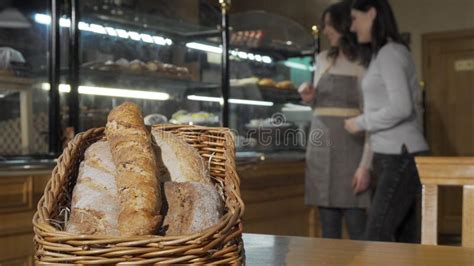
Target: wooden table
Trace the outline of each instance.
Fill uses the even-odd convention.
[[[474,265],[474,248],[423,245],[392,243],[357,241],[324,239],[318,238],[296,237],[254,234],[244,234],[244,244],[246,256],[246,265],[343,265],[380,265],[384,266],[393,265],[410,265],[443,266],[454,265],[458,266],[463,265]]]

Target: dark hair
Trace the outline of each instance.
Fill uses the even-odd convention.
[[[378,52],[389,40],[395,42],[403,44],[408,48],[408,45],[403,40],[399,32],[395,17],[391,7],[387,0],[352,0],[352,8],[359,11],[366,12],[371,8],[375,9],[377,13],[372,26],[372,42],[368,45],[361,45],[360,60],[363,65],[368,66],[373,56],[377,54]]]
[[[325,28],[325,18],[329,13],[330,23],[331,25],[341,36],[339,47],[331,47],[328,52],[328,58],[335,60],[341,50],[349,60],[353,61],[357,59],[357,52],[358,46],[357,42],[356,35],[350,31],[351,23],[351,18],[350,13],[351,9],[350,4],[346,1],[345,1],[334,4],[331,5],[324,10],[322,14],[322,21],[321,25]]]

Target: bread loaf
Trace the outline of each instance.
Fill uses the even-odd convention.
[[[222,201],[214,186],[209,184],[205,184],[193,182],[178,183],[176,182],[166,182],[164,185],[165,198],[168,206],[166,215],[163,222],[163,228],[166,235],[179,235],[196,233],[204,230],[217,224],[222,216],[223,208]]]
[[[276,84],[276,88],[281,89],[285,89],[290,90],[295,89],[294,85],[293,85],[292,81],[288,80],[283,81],[279,82]]]
[[[159,129],[153,128],[151,132],[153,138],[156,145],[157,161],[160,171],[159,175],[161,181],[187,182],[191,181],[208,184],[212,184],[210,178],[208,166],[206,162],[202,158],[196,149],[177,136],[173,134]]]
[[[114,174],[116,169],[112,159],[108,142],[100,141],[91,145],[85,152],[84,159],[79,168],[79,173],[76,184],[73,191],[71,205],[71,212],[70,219],[66,226],[66,231],[77,234],[100,235],[106,235],[117,236],[120,234],[118,230],[118,219],[120,208],[117,192],[116,182]]]
[[[145,69],[146,69],[146,65],[141,61],[136,59],[136,60],[131,61],[129,64],[129,69],[133,71],[139,72]]]
[[[260,80],[259,79],[258,84],[259,86],[268,87],[275,87],[276,85],[276,84],[272,79],[266,78],[264,78]]]
[[[160,67],[159,65],[160,63],[156,61],[149,61],[151,62],[147,62],[146,65],[147,70],[151,72],[155,72],[158,71],[159,67]]]
[[[154,153],[151,144],[151,139],[149,133],[146,129],[144,124],[142,115],[138,106],[129,102],[125,102],[111,111],[109,115],[106,130],[106,135],[110,144],[112,157],[116,167],[116,179],[118,192],[120,203],[120,211],[118,219],[118,227],[121,235],[127,236],[153,234],[157,229],[161,220],[159,213],[161,209],[161,205],[160,184],[156,178],[157,168]]]

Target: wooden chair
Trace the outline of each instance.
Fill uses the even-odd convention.
[[[422,194],[422,244],[430,244],[437,245],[438,186],[463,186],[463,192],[462,229],[462,246],[469,247],[474,247],[474,157],[416,157],[416,163],[423,187]]]

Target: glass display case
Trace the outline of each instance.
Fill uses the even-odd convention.
[[[40,85],[48,80],[47,65],[48,38],[46,28],[34,22],[34,17],[37,12],[46,12],[48,3],[42,1],[25,3],[21,1],[3,1],[0,5],[0,129],[0,162],[13,158],[19,158],[25,156],[38,156],[48,153],[48,93],[42,90]]]
[[[80,19],[78,23],[79,36],[78,41],[78,109],[77,132],[105,125],[108,112],[115,106],[124,101],[133,101],[141,107],[147,124],[163,123],[194,124],[213,126],[219,125],[221,120],[221,109],[220,105],[204,104],[194,100],[191,96],[201,92],[210,92],[221,97],[221,53],[211,53],[207,50],[221,46],[220,17],[220,10],[206,1],[137,1],[133,0],[123,1],[88,1],[79,1],[78,12]],[[71,74],[65,70],[61,76],[60,92],[64,103],[61,108],[63,124],[67,124],[70,115],[69,94],[71,87],[67,81]],[[66,27],[69,23],[68,18],[63,18],[63,23]],[[62,55],[70,54],[66,46]]]
[[[297,89],[301,83],[312,80],[313,62],[317,40],[309,31],[298,24],[286,18],[261,11],[253,11],[229,16],[232,32],[230,43],[230,82],[231,86],[230,95],[230,126],[237,134],[237,151],[251,153],[276,154],[281,155],[290,152],[304,152],[311,118],[311,108],[302,104]]]
[[[111,0],[83,0],[59,1],[53,0],[48,10],[36,10],[31,16],[32,24],[40,29],[46,41],[44,45],[49,53],[43,52],[46,65],[42,65],[43,80],[35,83],[40,92],[48,99],[49,103],[41,106],[48,111],[45,116],[50,119],[43,124],[50,130],[45,139],[49,138],[49,151],[56,154],[60,153],[65,143],[76,133],[95,127],[105,126],[108,112],[114,107],[125,101],[136,102],[141,108],[147,125],[159,123],[196,124],[210,126],[219,126],[222,120],[222,106],[202,103],[190,97],[200,92],[211,92],[221,98],[222,92],[222,48],[221,6],[216,2],[188,0],[169,1]]]
[[[15,124],[10,131],[2,130],[2,134],[9,134],[10,139],[0,155],[59,153],[66,140],[74,134],[91,128],[105,126],[109,110],[125,101],[133,101],[142,108],[146,124],[167,123],[213,126],[228,126],[235,132],[238,150],[255,152],[300,151],[304,149],[310,113],[309,108],[301,104],[296,88],[303,82],[311,79],[315,39],[309,32],[291,20],[275,15],[257,11],[230,15],[230,25],[226,24],[223,1],[187,0],[172,1],[106,0],[52,1],[52,7],[42,6],[23,14],[21,28],[6,46],[15,49],[0,51],[11,59],[0,75],[3,86],[0,94],[1,108],[9,106],[0,119],[0,126]],[[1,35],[12,36],[14,30],[0,30]]]

